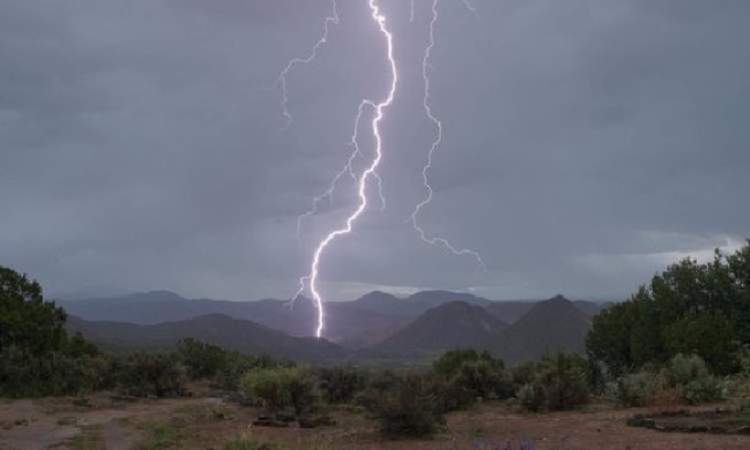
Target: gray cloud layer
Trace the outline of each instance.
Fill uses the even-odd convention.
[[[445,123],[445,139],[432,171],[435,199],[421,217],[426,229],[482,252],[490,271],[484,273],[468,258],[458,258],[420,243],[405,221],[423,194],[419,175],[433,131],[421,108],[420,57],[426,43],[429,2],[417,0],[417,21],[408,23],[408,1],[382,0],[394,34],[401,79],[395,103],[383,123],[385,155],[381,172],[388,203],[385,213],[370,208],[353,235],[336,243],[322,265],[326,295],[337,300],[378,286],[400,293],[422,287],[469,289],[494,298],[535,297],[561,292],[582,298],[623,296],[668,262],[689,254],[704,257],[713,246],[732,248],[749,235],[750,97],[750,4],[744,1],[620,0],[474,0],[481,17],[477,19],[456,1],[443,0],[433,61],[433,108]],[[170,288],[187,295],[245,299],[293,294],[298,276],[305,272],[313,245],[326,229],[339,223],[354,203],[350,183],[344,182],[333,202],[305,226],[301,241],[295,238],[296,216],[309,207],[347,157],[353,117],[361,97],[380,98],[389,82],[383,43],[364,2],[340,1],[341,22],[314,63],[296,68],[289,77],[290,108],[295,122],[284,131],[275,77],[289,58],[305,54],[319,36],[328,1],[259,0],[137,0],[126,2],[26,0],[0,3],[0,263],[29,272],[54,292]],[[364,135],[361,144],[369,157],[372,142]]]

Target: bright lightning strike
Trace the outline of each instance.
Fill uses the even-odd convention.
[[[430,203],[433,197],[433,189],[430,184],[428,174],[432,166],[434,154],[438,149],[442,141],[443,131],[442,123],[432,110],[431,103],[429,70],[431,53],[435,45],[435,27],[438,20],[438,0],[433,0],[431,11],[432,15],[429,25],[429,41],[422,58],[422,73],[424,89],[423,104],[426,115],[436,128],[436,135],[429,150],[426,164],[422,170],[422,178],[427,194],[423,201],[417,204],[410,217],[411,222],[413,227],[423,241],[431,245],[441,245],[455,255],[467,255],[473,257],[485,271],[486,266],[480,254],[474,250],[463,248],[458,248],[445,238],[429,236],[419,223],[418,216],[422,209]],[[476,10],[468,1],[464,0],[464,4],[472,13],[476,14]]]
[[[317,246],[314,253],[309,274],[300,279],[300,292],[304,290],[305,284],[309,284],[309,288],[316,306],[318,315],[317,320],[316,337],[321,337],[325,326],[325,314],[322,296],[318,290],[319,266],[322,255],[329,245],[338,237],[351,233],[355,222],[368,207],[368,199],[366,190],[368,181],[371,176],[379,182],[379,177],[376,172],[382,158],[382,139],[380,129],[380,123],[384,117],[385,111],[393,102],[398,82],[398,72],[393,53],[393,37],[386,24],[386,18],[376,0],[368,0],[372,18],[376,23],[386,42],[388,60],[392,77],[391,84],[386,97],[377,104],[365,99],[360,105],[360,114],[364,105],[374,106],[374,115],[371,123],[375,146],[374,152],[375,156],[359,177],[358,182],[358,191],[359,202],[358,206],[346,220],[345,225],[328,233]],[[343,171],[350,170],[352,157],[349,163]],[[356,128],[353,139],[356,143]],[[359,151],[355,144],[355,152]]]
[[[331,24],[339,25],[339,18],[336,0],[331,0],[331,15],[325,18],[324,22],[323,33],[306,57],[296,57],[290,60],[285,67],[280,73],[278,77],[278,81],[281,89],[282,98],[281,103],[282,114],[286,120],[285,129],[291,125],[293,119],[291,114],[288,109],[287,76],[294,67],[299,64],[308,64],[316,58],[319,50],[327,41]]]

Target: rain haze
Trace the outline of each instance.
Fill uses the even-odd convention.
[[[416,0],[413,22],[407,0],[381,2],[391,31],[400,80],[394,100],[381,123],[383,158],[379,169],[386,206],[379,205],[374,181],[367,186],[371,202],[351,233],[334,241],[320,264],[321,289],[328,300],[349,300],[374,288],[401,295],[424,289],[467,291],[492,299],[545,298],[559,292],[579,299],[622,299],[670,263],[689,255],[706,260],[717,246],[729,252],[740,247],[749,233],[750,103],[750,3],[745,1],[651,0],[475,0],[476,16],[458,0],[441,2],[430,67],[433,112],[443,121],[444,135],[429,174],[435,197],[420,213],[420,223],[428,233],[481,253],[486,271],[469,256],[456,256],[421,241],[407,219],[426,194],[420,174],[436,130],[423,109],[422,55],[429,38],[430,2]],[[356,208],[356,186],[345,176],[332,197],[296,231],[297,221],[348,159],[354,116],[362,98],[382,99],[390,81],[383,40],[365,2],[339,1],[339,17],[314,62],[294,66],[287,79],[291,123],[285,127],[278,76],[291,58],[308,55],[332,9],[329,1],[256,0],[134,0],[130,2],[1,0],[0,11],[0,263],[34,275],[54,295],[104,295],[165,288],[187,296],[239,300],[292,297],[319,240]],[[373,137],[364,126],[360,133],[361,154],[353,167],[361,171],[372,155]]]

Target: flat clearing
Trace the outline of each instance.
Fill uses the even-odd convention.
[[[448,430],[430,440],[385,441],[378,435],[374,422],[344,407],[334,409],[331,415],[339,423],[335,426],[314,429],[253,427],[251,423],[260,411],[211,397],[132,401],[97,393],[83,400],[74,398],[0,400],[0,449],[105,449],[112,450],[141,449],[222,449],[225,443],[240,437],[259,442],[275,443],[282,449],[452,449],[493,450],[511,441],[516,450],[521,440],[530,441],[534,450],[641,449],[750,449],[750,436],[695,433],[669,433],[627,426],[626,420],[636,414],[651,414],[659,411],[647,409],[616,409],[603,405],[596,405],[580,411],[543,414],[519,414],[510,412],[507,405],[497,403],[478,405],[473,410],[448,414]],[[715,409],[717,405],[687,408],[692,411],[707,411]]]

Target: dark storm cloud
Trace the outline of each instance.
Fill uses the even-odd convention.
[[[624,295],[670,261],[690,254],[706,258],[714,246],[734,248],[749,234],[750,212],[745,206],[749,183],[750,53],[746,1],[476,1],[478,20],[455,1],[443,0],[432,67],[434,109],[445,124],[445,138],[431,173],[436,196],[421,218],[426,229],[482,252],[490,271],[484,273],[468,258],[456,258],[421,243],[404,221],[423,194],[419,175],[433,131],[421,108],[421,53],[426,42],[429,2],[418,1],[417,21],[408,22],[408,2],[382,1],[394,33],[401,78],[395,103],[383,122],[385,152],[381,172],[388,201],[386,212],[371,208],[352,236],[334,244],[322,267],[327,295],[338,300],[377,286],[400,293],[423,287],[469,289],[494,298],[543,296],[561,292],[574,296],[609,297]],[[293,126],[283,131],[276,77],[289,58],[305,54],[319,36],[330,5],[325,1],[212,1],[56,2],[38,0],[0,3],[0,262],[31,273],[53,291],[174,289],[187,295],[238,298],[291,295],[306,267],[314,241],[343,218],[354,200],[349,182],[344,180],[331,205],[305,224],[301,240],[295,238],[296,215],[306,210],[348,156],[353,117],[361,97],[380,99],[388,85],[383,43],[364,2],[339,2],[341,19],[315,63],[296,67],[288,79]],[[361,146],[368,156],[372,145],[363,126]]]

